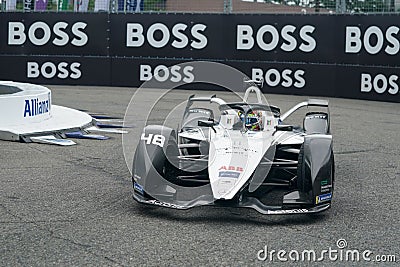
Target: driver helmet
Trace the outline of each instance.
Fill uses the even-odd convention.
[[[255,131],[259,131],[261,130],[262,116],[261,112],[252,111],[248,113],[247,116],[245,123],[245,127],[249,130]],[[239,113],[239,117],[240,117],[243,122],[244,120],[244,113],[240,112]]]

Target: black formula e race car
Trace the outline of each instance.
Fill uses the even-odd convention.
[[[247,89],[242,102],[228,103],[214,95],[210,97],[189,97],[180,128],[174,129],[159,125],[149,125],[145,127],[134,156],[132,181],[134,199],[141,203],[149,204],[178,209],[185,209],[202,205],[211,205],[252,208],[263,214],[287,214],[314,213],[326,210],[331,206],[334,181],[334,160],[328,103],[324,100],[309,100],[298,104],[282,115],[279,108],[261,102],[262,95],[258,87],[252,86]],[[302,126],[284,124],[287,118],[302,108],[307,108]],[[256,94],[258,100],[253,103],[248,103],[248,97],[252,92]],[[217,106],[218,115],[208,105]]]

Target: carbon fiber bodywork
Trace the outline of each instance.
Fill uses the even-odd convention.
[[[235,165],[231,166],[220,164],[219,171],[211,173],[212,164],[210,158],[215,161],[215,156],[210,144],[221,130],[220,124],[206,123],[198,123],[202,126],[174,130],[163,126],[150,125],[145,128],[135,154],[133,165],[133,198],[141,203],[179,209],[185,209],[205,205],[252,208],[263,214],[285,214],[314,213],[324,211],[331,206],[334,178],[334,168],[333,143],[329,125],[329,113],[314,113],[307,113],[303,127],[277,127],[272,134],[272,143],[266,148],[258,162],[250,171],[248,175],[242,174],[249,170]],[[216,187],[215,183],[228,183],[233,179],[236,184],[242,178],[240,187],[229,186],[227,193],[215,192],[217,190],[225,190],[221,187]],[[207,109],[191,111],[189,107],[185,110],[184,119],[188,117],[187,112],[202,112],[201,116],[211,116]],[[327,107],[327,103],[323,101],[310,101],[310,106],[320,106]],[[280,121],[280,110],[274,106],[273,117]],[[247,149],[240,146],[230,152],[239,154]],[[218,100],[224,111],[229,104],[225,104]],[[209,101],[213,98],[201,98],[200,101]],[[215,180],[215,173],[219,174],[220,180]],[[302,103],[292,112],[306,105]],[[241,131],[238,136],[249,134]],[[213,125],[218,128],[212,130]],[[193,97],[190,102],[196,101]],[[186,125],[184,120],[181,125]],[[287,112],[284,117],[288,116]]]

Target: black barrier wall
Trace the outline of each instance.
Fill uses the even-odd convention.
[[[264,79],[263,92],[270,93],[341,97],[396,102],[400,102],[400,30],[400,15],[363,16],[331,15],[250,15],[234,14],[230,15],[212,14],[114,14],[42,13],[0,13],[0,79],[46,84],[131,86],[138,87],[158,70],[181,63],[195,60],[210,60],[227,64],[240,70],[253,79]]]

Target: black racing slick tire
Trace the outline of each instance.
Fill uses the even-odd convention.
[[[312,189],[312,185],[311,176],[309,173],[306,173],[306,169],[304,166],[304,144],[302,144],[300,148],[299,156],[298,157],[297,176],[297,186],[299,190],[299,191],[307,193],[308,192]]]

